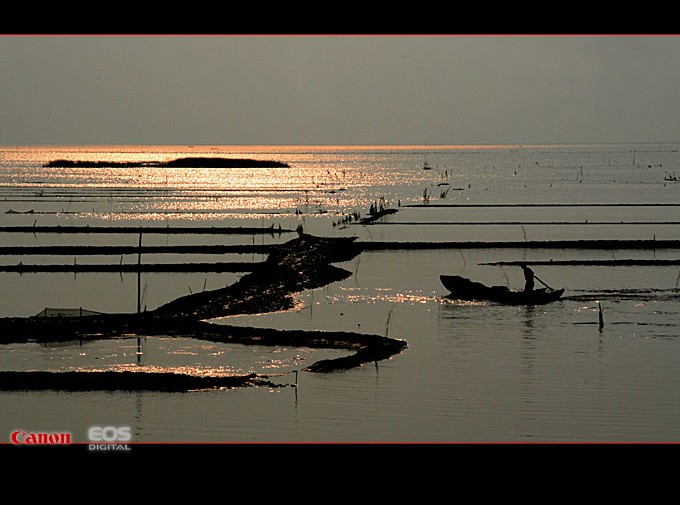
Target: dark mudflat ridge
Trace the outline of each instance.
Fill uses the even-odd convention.
[[[420,242],[407,241],[397,242],[372,241],[368,242],[356,242],[363,251],[390,250],[417,250],[440,249],[580,249],[603,250],[650,250],[677,249],[680,245],[680,240],[632,239],[578,239],[574,240],[519,241],[462,241]]]
[[[58,372],[47,372],[43,371],[23,372],[0,371],[0,379],[3,385],[2,390],[49,390],[74,391],[144,391],[185,392],[195,390],[257,386],[279,387],[277,385],[258,377],[254,374],[242,376],[201,376],[168,372],[133,372],[129,371],[115,372],[90,372],[80,371]]]
[[[581,249],[604,250],[659,250],[680,248],[680,240],[615,239],[611,240],[594,240],[520,241],[471,241],[415,242],[403,241],[395,242],[373,241],[365,242],[357,241],[353,244],[362,251],[450,249]],[[125,245],[84,246],[78,245],[33,246],[0,246],[0,255],[21,255],[25,256],[68,255],[76,256],[142,254],[251,254],[270,254],[277,246],[265,245],[232,244],[230,245],[166,245],[143,246]],[[214,229],[220,234],[229,230]],[[283,234],[293,230],[281,230]],[[143,233],[148,233],[145,227]]]
[[[276,229],[272,226],[266,228],[260,227],[194,227],[188,226],[184,227],[154,226],[141,227],[127,226],[94,226],[86,225],[80,226],[76,225],[72,226],[51,225],[39,226],[16,226],[0,227],[0,233],[42,233],[65,234],[159,234],[163,235],[178,234],[186,235],[193,234],[207,234],[211,235],[234,234],[247,235],[285,233],[294,231],[280,228]]]
[[[68,160],[60,159],[51,161],[43,165],[43,167],[52,168],[113,168],[147,167],[156,168],[156,167],[179,168],[285,168],[290,166],[288,164],[276,161],[268,160],[259,160],[243,158],[199,157],[189,157],[185,158],[180,158],[168,161],[154,161],[138,162],[128,161],[124,162],[104,161],[72,160]]]
[[[260,263],[254,262],[173,263],[158,263],[150,264],[146,263],[126,264],[78,264],[75,260],[73,264],[26,264],[22,262],[14,265],[0,265],[0,272],[33,273],[128,273],[146,272],[167,273],[189,272],[202,273],[219,273],[230,272],[235,273],[250,272],[256,269]]]
[[[619,251],[632,250],[661,251],[680,247],[680,240],[622,240],[515,241],[405,242],[353,242],[353,247],[360,251],[451,249],[570,249]],[[87,256],[167,254],[269,254],[278,249],[277,245],[241,245],[117,246],[0,246],[0,256],[9,255],[35,256],[58,255]],[[224,262],[142,263],[124,263],[97,264],[79,263],[75,257],[72,264],[30,264],[30,260],[11,265],[0,265],[0,272],[34,273],[59,272],[72,272],[76,273],[97,272],[251,272],[263,266],[264,262]],[[680,259],[615,259],[595,260],[582,259],[578,260],[535,260],[530,263],[536,265],[637,266],[669,266],[680,265]],[[507,261],[483,264],[491,265],[518,265],[526,261]],[[293,230],[276,230],[277,234]],[[217,230],[219,234],[230,230]],[[150,229],[144,228],[146,234]]]

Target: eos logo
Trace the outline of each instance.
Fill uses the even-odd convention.
[[[91,442],[126,442],[131,440],[130,427],[105,427],[93,426],[88,431],[88,437]]]
[[[88,437],[90,441],[95,443],[89,444],[89,450],[106,451],[129,451],[130,447],[126,444],[120,444],[120,442],[126,442],[131,440],[130,426],[118,427],[107,426],[107,427],[94,426],[88,429]]]

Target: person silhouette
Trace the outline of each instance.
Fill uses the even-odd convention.
[[[524,293],[531,293],[534,288],[534,271],[525,264],[520,264],[523,271],[525,279],[525,284]]]

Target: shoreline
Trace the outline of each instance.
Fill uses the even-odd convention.
[[[269,257],[237,282],[224,288],[187,295],[167,303],[153,310],[139,313],[99,314],[77,317],[0,317],[0,344],[81,340],[87,339],[96,340],[122,336],[172,336],[250,345],[278,345],[341,349],[345,349],[354,353],[344,357],[318,361],[302,370],[310,372],[325,373],[352,368],[392,357],[408,347],[405,341],[375,335],[346,332],[334,332],[245,328],[210,323],[205,320],[230,315],[256,314],[291,309],[294,305],[293,295],[302,291],[317,288],[349,277],[351,273],[330,263],[350,260],[361,252],[352,239],[322,238],[301,233],[297,238],[272,248]],[[15,372],[8,381],[0,381],[0,390],[60,389],[60,381],[44,382],[53,375],[37,375],[33,372]],[[90,390],[94,384],[99,384],[95,389],[115,389],[129,387],[116,383],[119,372],[106,372],[108,376],[88,375],[101,372],[82,372],[79,376],[82,390]],[[147,373],[148,386],[157,389],[155,373]],[[253,380],[244,381],[242,385],[253,385]]]

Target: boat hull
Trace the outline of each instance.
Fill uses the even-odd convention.
[[[534,290],[530,293],[512,290],[504,286],[487,286],[483,284],[463,277],[451,275],[441,275],[440,279],[442,283],[450,292],[449,298],[473,301],[491,301],[504,304],[513,305],[540,305],[552,302],[560,299],[564,292],[564,289],[551,290],[547,289],[538,289]]]

